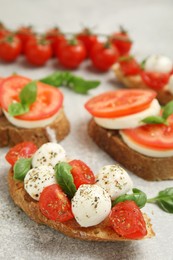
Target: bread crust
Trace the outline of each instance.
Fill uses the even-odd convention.
[[[94,241],[113,241],[111,242],[119,241],[123,241],[130,240],[117,235],[111,227],[108,219],[97,225],[93,227],[86,228],[82,227],[73,219],[69,221],[62,223],[48,219],[43,215],[39,209],[38,202],[34,200],[28,195],[24,189],[23,182],[17,181],[13,179],[13,172],[12,167],[8,174],[8,182],[10,194],[15,204],[19,206],[31,219],[40,224],[44,224],[70,237],[79,239],[83,240]],[[143,213],[147,228],[147,236],[144,238],[150,238],[155,235],[152,229],[152,226],[149,219],[146,214]]]
[[[159,158],[146,156],[139,153],[133,150],[126,145],[119,134],[118,130],[109,130],[104,128],[100,126],[95,123],[94,119],[91,119],[88,126],[88,132],[90,136],[97,145],[102,149],[107,152],[110,156],[129,170],[140,177],[146,180],[155,181],[173,179],[173,157]]]
[[[116,64],[113,68],[115,75],[119,82],[124,83],[122,84],[129,88],[147,89],[148,89],[147,85],[144,84],[140,76],[139,75],[131,76],[125,76],[122,72],[119,66]],[[165,89],[161,89],[163,90],[157,91],[157,98],[161,105],[165,105],[166,104],[173,99],[173,94]]]
[[[60,141],[65,138],[68,134],[70,130],[70,125],[68,120],[63,110],[61,110],[58,115],[56,119],[49,125],[46,127],[40,127],[28,129],[29,128],[20,128],[13,125],[9,122],[3,114],[0,115],[0,147],[10,146],[14,146],[18,143],[25,141],[29,141],[33,142],[39,147],[43,144],[48,142],[51,141],[47,131],[47,127],[48,127],[53,130],[56,137],[57,141]]]

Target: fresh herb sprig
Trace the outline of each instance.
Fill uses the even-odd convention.
[[[173,100],[171,101],[164,106],[162,110],[162,115],[160,116],[150,116],[143,119],[142,122],[149,124],[162,124],[160,123],[167,125],[168,125],[168,120],[167,120],[170,115],[173,114]]]
[[[70,199],[73,197],[76,191],[76,188],[73,179],[73,177],[70,171],[72,168],[72,166],[65,162],[59,162],[55,167],[55,174],[57,182]]]
[[[11,103],[8,107],[8,113],[12,116],[16,116],[24,114],[28,112],[29,112],[30,106],[31,104],[35,102],[37,94],[37,86],[35,81],[32,81],[26,85],[25,86],[21,91],[19,94],[19,98],[20,102]]]
[[[118,198],[114,200],[112,204],[113,206],[120,202],[122,202],[128,200],[133,200],[140,208],[144,207],[146,203],[153,203],[157,204],[160,208],[166,212],[171,213],[173,213],[173,187],[169,187],[164,190],[160,191],[156,197],[147,199],[147,197],[145,193],[138,189],[134,188],[132,194],[127,194],[119,196]]]
[[[89,90],[97,87],[100,83],[100,81],[96,81],[86,80],[81,77],[76,76],[71,73],[66,71],[64,72],[58,72],[58,71],[44,78],[40,79],[40,81],[44,83],[49,84],[56,87],[65,86],[77,93],[83,94],[87,94]]]

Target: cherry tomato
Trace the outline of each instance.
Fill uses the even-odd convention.
[[[16,37],[11,35],[7,35],[7,36],[1,39],[0,44],[0,57],[3,61],[10,62],[14,61],[18,57],[21,52],[21,44],[20,40]]]
[[[69,162],[69,163],[72,167],[71,172],[73,176],[74,182],[74,183],[77,189],[80,185],[85,184],[94,184],[95,182],[95,177],[92,171],[91,170],[83,161],[79,160],[74,160]]]
[[[88,58],[90,55],[91,50],[93,46],[97,43],[98,43],[98,39],[96,35],[91,32],[92,31],[87,28],[83,28],[85,29],[80,33],[77,35],[77,39],[81,41],[84,45],[86,49]]]
[[[85,58],[86,56],[86,50],[84,46],[81,42],[76,39],[74,39],[67,41],[63,42],[60,44],[57,52],[57,56],[59,60],[60,63],[65,67],[70,69],[74,69],[78,67]]]
[[[31,158],[36,151],[37,151],[37,147],[34,143],[30,142],[24,142],[20,143],[11,148],[6,155],[5,158],[13,167],[14,165],[19,158]]]
[[[21,27],[17,30],[16,35],[21,41],[22,45],[22,49],[21,53],[25,53],[25,48],[28,41],[35,38],[35,33],[33,31],[32,26],[23,26]]]
[[[33,65],[39,66],[43,66],[51,57],[52,55],[52,51],[51,46],[49,42],[43,38],[38,38],[36,39],[32,39],[27,42],[25,49],[25,53],[27,61]]]
[[[107,71],[117,60],[119,56],[119,54],[117,50],[114,46],[109,43],[108,42],[104,43],[99,42],[94,45],[91,50],[90,57],[92,61],[94,67],[102,71]]]
[[[63,100],[63,96],[61,92],[56,88],[46,84],[39,82],[37,82],[37,95],[36,100],[30,107],[30,111],[22,115],[14,117],[23,120],[32,120],[30,121],[45,119],[50,117],[57,113],[58,111],[62,106]],[[8,111],[8,107],[11,103],[15,101],[19,102],[19,94],[23,87],[31,81],[30,79],[18,75],[16,76],[12,76],[7,78],[1,83],[0,94],[0,101],[1,107],[7,111]]]
[[[118,49],[120,56],[122,56],[128,54],[131,49],[132,45],[132,43],[131,39],[130,39],[128,34],[127,31],[125,31],[121,26],[120,32],[115,33],[112,35],[112,39],[111,41],[114,46]]]
[[[157,91],[162,89],[168,82],[169,81],[170,73],[163,73],[151,72],[141,71],[141,77],[144,83],[149,87]]]
[[[169,124],[168,126],[164,124],[150,124],[144,125],[140,127],[131,129],[126,129],[122,130],[122,132],[135,142],[147,147],[150,147],[155,149],[162,150],[173,149],[173,115],[171,115],[168,120]]]
[[[95,117],[108,118],[121,117],[121,116],[133,114],[141,111],[145,109],[149,106],[151,102],[156,96],[156,92],[150,90],[140,89],[133,89],[129,90],[127,89],[124,89],[120,90],[112,91],[104,93],[92,98],[85,104],[85,108]]]
[[[112,225],[112,226],[116,233],[125,238],[134,239],[140,239],[147,235],[147,233],[146,224],[142,214],[139,208],[135,203],[134,201],[125,201],[117,204],[113,207],[109,216],[110,221]]]
[[[40,196],[39,202],[39,206],[40,210],[44,216],[45,216],[49,219],[56,221],[63,222],[67,221],[73,218],[74,218],[73,214],[71,210],[71,205],[69,200],[66,195],[62,190],[58,184],[53,184],[44,188]]]
[[[125,76],[131,76],[139,74],[141,71],[140,65],[138,63],[133,57],[129,56],[125,56],[119,59],[119,63],[121,70]]]
[[[51,43],[52,51],[52,55],[55,56],[57,55],[57,49],[58,49],[61,42],[65,42],[66,41],[65,37],[57,27],[53,28],[47,31],[46,34],[46,39],[50,41]]]

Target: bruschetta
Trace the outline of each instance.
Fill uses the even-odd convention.
[[[12,146],[23,141],[31,141],[39,146],[49,141],[53,141],[57,142],[61,140],[69,133],[70,127],[69,122],[63,110],[63,95],[58,89],[47,84],[29,79],[15,74],[14,76],[8,77],[2,80],[0,84],[0,105],[2,112],[0,115],[0,147],[8,146]]]
[[[135,58],[128,56],[120,58],[119,62],[113,66],[113,70],[118,81],[122,83],[125,86],[129,88],[134,88],[143,89],[147,88],[154,89],[157,93],[157,98],[162,106],[164,105],[173,99],[173,78],[172,74],[173,64],[169,58],[162,55],[152,55],[147,58],[143,63],[142,68]]]
[[[6,154],[6,159],[12,166],[8,174],[8,182],[10,194],[15,203],[33,220],[40,224],[44,224],[68,236],[84,240],[95,241],[115,241],[138,240],[154,236],[150,220],[145,213],[142,213],[138,205],[133,201],[125,201],[117,203],[113,205],[113,201],[120,196],[132,190],[133,184],[131,178],[123,168],[118,165],[108,165],[101,168],[97,176],[95,176],[91,169],[81,160],[75,160],[67,161],[66,153],[63,147],[56,143],[46,143],[37,150],[30,144],[29,149],[30,153],[26,152],[21,154],[19,147],[14,147]],[[19,144],[23,150],[29,144]],[[108,182],[112,183],[111,187]],[[107,177],[107,184],[105,179]],[[13,152],[17,149],[16,153]]]
[[[90,99],[85,105],[85,107],[93,117],[89,123],[88,130],[89,134],[96,144],[104,150],[118,162],[135,174],[147,180],[158,180],[173,179],[173,117],[171,114],[173,111],[172,103],[165,107],[165,111],[162,118],[161,113],[161,108],[156,98],[156,91],[145,89],[122,89],[104,93]]]

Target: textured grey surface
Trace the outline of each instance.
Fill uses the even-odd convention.
[[[173,1],[153,1],[147,0],[139,1],[91,0],[85,1],[75,0],[71,1],[65,0],[41,0],[34,1],[28,0],[0,0],[0,19],[10,27],[15,29],[18,25],[27,24],[34,24],[36,29],[42,31],[54,25],[59,25],[64,31],[75,31],[80,30],[80,23],[91,26],[96,25],[97,31],[110,33],[117,30],[119,24],[125,25],[129,30],[134,41],[133,53],[139,58],[143,58],[152,53],[160,53],[168,55],[173,58],[172,46],[173,40],[172,20],[173,14]],[[173,239],[173,215],[162,212],[157,206],[152,205],[148,205],[143,209],[151,217],[156,236],[152,239],[137,242],[99,243],[78,241],[67,237],[44,226],[39,225],[30,220],[20,209],[15,206],[9,196],[7,184],[7,172],[9,168],[3,157],[8,149],[0,149],[0,259],[14,259],[19,260],[40,259],[76,259],[102,259],[118,259],[144,259],[151,260],[156,259],[160,260],[165,259],[169,260],[173,259],[172,243]],[[84,102],[91,96],[104,91],[113,89],[117,86],[112,72],[101,74],[93,71],[87,61],[75,73],[91,79],[100,79],[102,83],[100,87],[90,92],[89,96],[78,95],[62,88],[65,98],[65,109],[71,124],[71,133],[62,143],[71,158],[80,158],[90,165],[95,172],[104,165],[113,163],[113,160],[96,146],[90,139],[87,134],[87,123],[90,117],[83,108]],[[51,61],[43,68],[33,68],[25,63],[22,58],[13,64],[4,64],[0,63],[0,76],[7,76],[14,72],[36,79],[42,77],[58,68],[57,61]],[[173,185],[173,181],[155,182],[147,182],[131,174],[135,186],[140,188],[146,192],[149,196],[154,196],[160,190]]]

